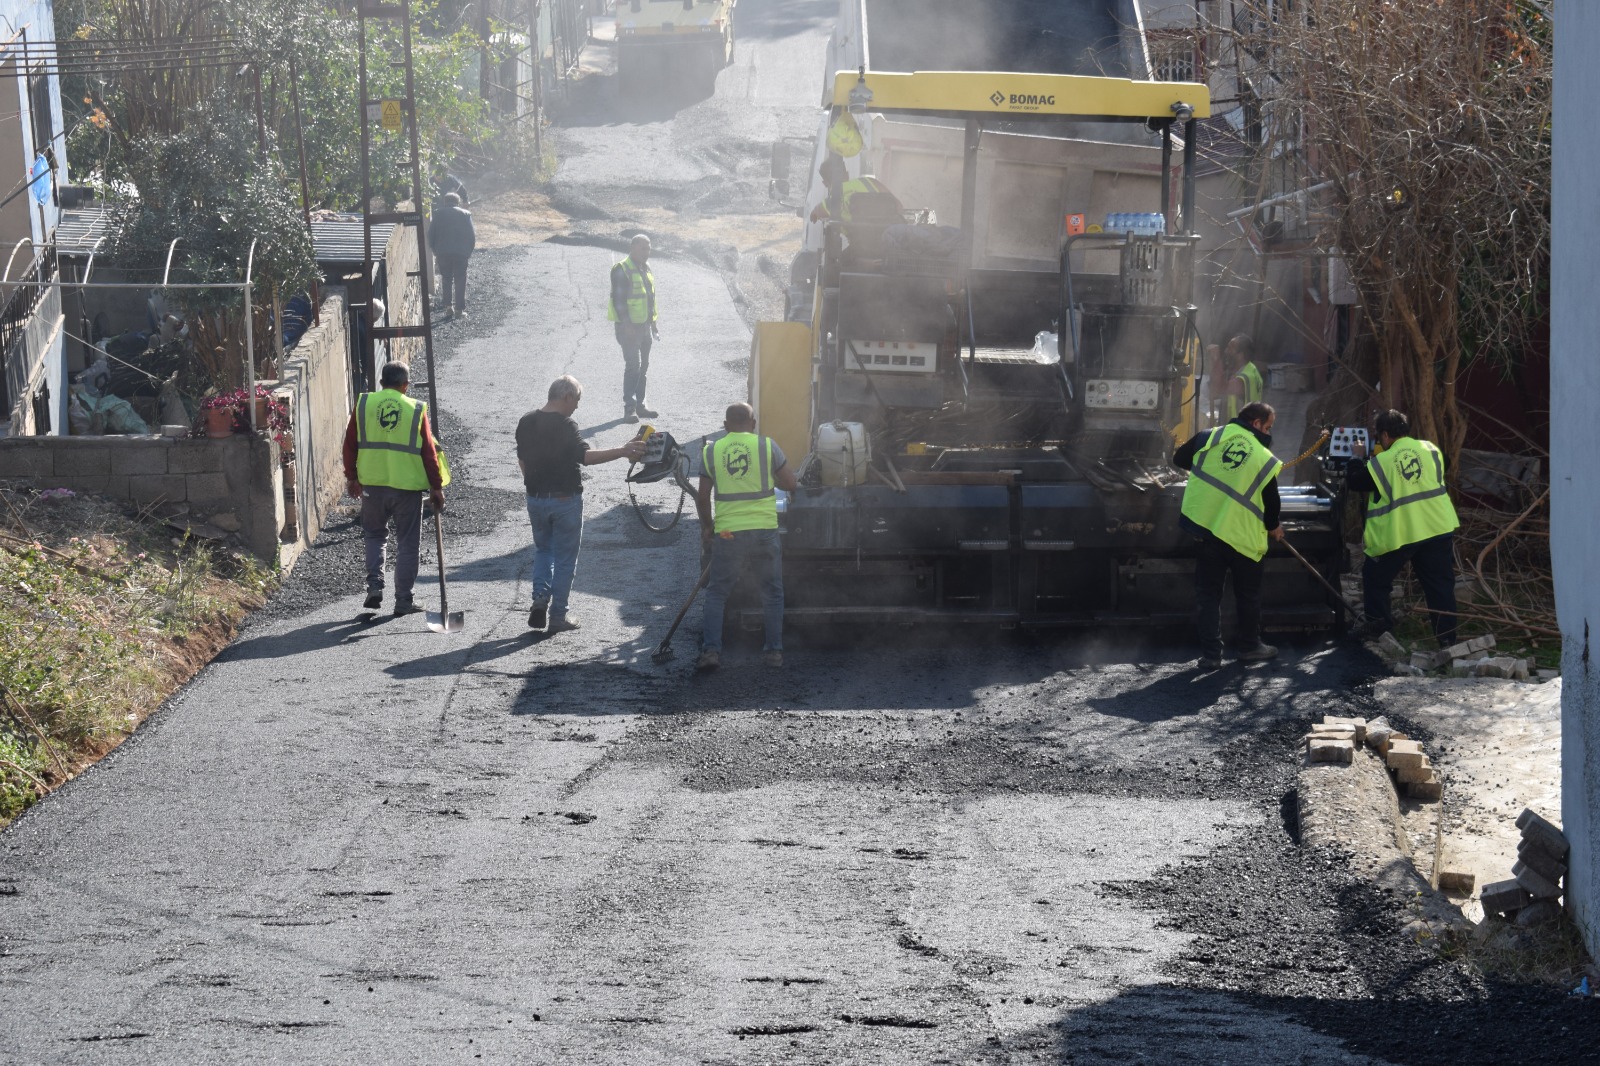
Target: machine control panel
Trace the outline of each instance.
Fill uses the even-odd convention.
[[[1151,411],[1159,406],[1161,394],[1161,383],[1155,380],[1090,379],[1085,386],[1085,405],[1092,409],[1139,411]]]
[[[934,373],[937,369],[937,347],[935,343],[904,341],[871,341],[857,340],[851,342],[845,356],[846,369],[861,369],[876,373]]]
[[[1358,442],[1366,449],[1365,454],[1370,454],[1370,446],[1367,429],[1358,427],[1335,427],[1331,430],[1328,448],[1328,458],[1347,460],[1355,457],[1352,446]]]

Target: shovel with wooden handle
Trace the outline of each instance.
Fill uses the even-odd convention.
[[[439,509],[434,509],[437,557],[439,572],[440,611],[426,611],[425,620],[429,630],[440,633],[455,633],[464,629],[464,611],[450,612],[448,606],[444,548],[442,532],[442,518]]]

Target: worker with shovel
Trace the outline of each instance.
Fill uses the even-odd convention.
[[[360,395],[348,425],[342,454],[349,495],[360,500],[367,572],[365,610],[376,611],[383,603],[387,527],[392,523],[398,544],[395,572],[394,616],[420,612],[412,597],[418,569],[423,494],[428,493],[436,514],[445,508],[443,489],[449,481],[448,464],[433,438],[425,403],[409,397],[409,371],[404,363],[390,362],[382,366],[379,391]]]

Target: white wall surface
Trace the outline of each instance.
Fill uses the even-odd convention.
[[[1600,259],[1600,198],[1596,197],[1594,176],[1600,165],[1600,145],[1593,135],[1593,103],[1600,98],[1600,65],[1592,61],[1600,46],[1600,3],[1562,4],[1556,36],[1552,365],[1552,548],[1556,570],[1557,605],[1563,638],[1562,823],[1572,847],[1568,885],[1569,907],[1583,929],[1592,955],[1600,956],[1600,662],[1600,545],[1600,494],[1594,458],[1600,449],[1600,301],[1594,300],[1594,274]]]

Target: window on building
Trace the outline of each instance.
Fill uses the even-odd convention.
[[[28,79],[28,88],[35,152],[42,152],[52,144],[54,127],[54,114],[48,76],[41,66]]]
[[[1197,40],[1193,33],[1185,31],[1149,31],[1147,37],[1151,66],[1151,75],[1154,80],[1195,82],[1205,80],[1197,63]]]

